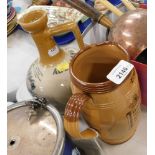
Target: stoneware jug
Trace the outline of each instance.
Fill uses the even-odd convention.
[[[70,60],[73,53],[70,53],[59,48],[52,37],[57,34],[62,33],[69,31],[73,32],[77,40],[80,49],[84,47],[84,45],[82,37],[79,29],[76,23],[70,22],[56,26],[51,28],[47,27],[47,23],[48,19],[47,16],[47,12],[44,10],[36,10],[25,13],[24,12],[20,18],[19,18],[18,22],[22,27],[23,29],[31,34],[34,41],[38,49],[39,53],[39,57],[31,66],[28,72],[27,77],[27,85],[28,89],[31,93],[34,96],[43,97],[50,101],[61,111],[63,111],[66,103],[71,94],[70,84],[70,80],[68,71],[69,65]]]
[[[71,87],[73,95],[69,100],[66,106],[64,117],[64,123],[65,129],[69,135],[76,139],[87,139],[91,137],[95,137],[97,135],[95,129],[99,134],[101,139],[106,142],[110,144],[118,144],[126,141],[132,137],[136,130],[138,123],[140,112],[141,95],[137,75],[135,68],[134,67],[122,83],[118,85],[111,81],[106,78],[108,74],[116,65],[121,60],[129,61],[128,53],[121,47],[115,43],[109,42],[104,42],[103,44],[97,45],[93,45],[82,50],[73,58],[70,64]],[[90,128],[81,131],[79,118],[82,116],[88,124]]]

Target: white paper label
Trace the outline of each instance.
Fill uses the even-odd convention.
[[[117,84],[121,84],[133,68],[134,66],[130,63],[126,61],[122,60],[111,70],[111,71],[107,76],[108,79],[113,82]]]
[[[56,45],[55,47],[49,50],[48,49],[48,54],[50,57],[56,55],[59,51],[59,49]]]

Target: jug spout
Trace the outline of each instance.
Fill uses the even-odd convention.
[[[44,10],[35,10],[25,14],[20,18],[18,22],[22,27],[24,30],[30,33],[31,33],[33,39],[38,49],[40,55],[39,59],[41,64],[46,65],[50,64],[50,63],[59,61],[64,58],[64,52],[58,48],[54,40],[51,35],[51,34],[48,33],[48,30],[51,29],[47,27],[47,20],[48,22],[47,12]],[[62,52],[59,52],[60,51]]]
[[[32,11],[29,13],[24,14],[18,21],[18,22],[22,27],[24,30],[30,33],[36,33],[42,31],[47,27],[47,23],[48,19],[47,16],[47,12],[43,10],[35,10],[33,11]]]
[[[65,23],[51,28],[47,26],[48,17],[47,16],[47,11],[43,10],[34,10],[24,14],[19,18],[18,22],[22,27],[24,30],[30,33],[31,33],[33,39],[38,49],[40,55],[39,60],[41,64],[46,65],[59,62],[64,59],[65,55],[65,52],[57,47],[56,43],[53,38],[53,36],[58,34],[66,32],[71,31],[73,32],[76,38],[80,49],[84,48],[84,45],[80,30],[79,29],[76,23],[72,22]]]

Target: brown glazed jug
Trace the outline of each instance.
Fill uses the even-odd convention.
[[[27,77],[27,86],[32,95],[46,98],[46,99],[54,104],[60,111],[64,111],[65,105],[71,95],[70,82],[69,72],[68,71],[69,67],[69,63],[73,53],[70,53],[66,51],[64,51],[57,46],[52,36],[62,33],[66,32],[71,31],[73,32],[77,40],[80,49],[82,49],[84,46],[83,40],[80,31],[78,27],[75,22],[70,22],[52,27],[51,28],[47,26],[48,17],[47,16],[47,12],[44,10],[34,10],[32,11],[23,13],[19,19],[18,22],[22,27],[23,29],[31,34],[34,41],[38,49],[39,53],[39,57],[31,66],[28,72]]]
[[[134,67],[123,82],[119,85],[114,83],[106,78],[108,74],[116,65],[121,60],[130,61],[127,52],[123,48],[116,44],[111,42],[104,42],[103,44],[97,45],[93,45],[82,50],[73,58],[70,64],[71,87],[73,95],[69,100],[67,104],[65,109],[64,120],[64,125],[67,132],[73,139],[77,140],[83,139],[85,140],[96,136],[97,132],[98,132],[101,139],[105,142],[111,144],[117,144],[122,143],[126,141],[133,136],[136,130],[138,123],[140,112],[140,108],[141,98],[138,77]],[[80,131],[80,121],[81,115],[85,120],[88,124],[90,128]]]

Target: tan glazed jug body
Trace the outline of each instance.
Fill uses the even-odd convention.
[[[106,142],[112,144],[118,144],[127,141],[131,137],[132,137],[137,127],[140,113],[140,106],[141,100],[139,84],[135,68],[133,68],[124,81],[119,85],[114,83],[106,78],[108,74],[116,65],[120,60],[124,60],[128,61],[128,56],[125,50],[120,47],[114,43],[108,42],[99,45],[95,45],[87,48],[78,53],[71,62],[70,69],[70,74],[72,83],[71,86],[73,95],[68,102],[65,110],[64,123],[66,131],[75,139],[87,139],[96,135],[95,129],[99,134],[101,139]],[[90,127],[84,131],[80,131],[80,116],[81,114]]]
[[[38,96],[43,97],[52,102],[58,109],[63,111],[66,103],[70,96],[71,96],[70,81],[68,70],[69,68],[69,64],[71,57],[73,53],[69,53],[69,52],[59,48],[56,44],[53,38],[53,36],[57,34],[66,32],[71,31],[73,32],[77,40],[79,47],[79,48],[83,48],[84,46],[80,31],[76,23],[70,22],[56,26],[51,28],[47,27],[47,23],[48,19],[47,16],[47,12],[44,10],[35,10],[23,14],[19,20],[18,19],[18,23],[22,26],[23,29],[31,34],[34,41],[38,49],[39,53],[39,57],[31,66],[28,72],[27,81],[27,85],[28,89],[31,93],[34,96]]]

